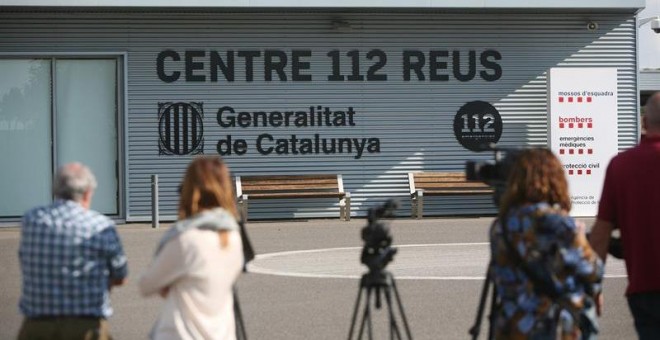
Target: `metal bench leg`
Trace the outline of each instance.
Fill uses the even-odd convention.
[[[416,218],[420,220],[423,216],[423,212],[424,198],[423,190],[419,189],[421,190],[417,190],[417,195],[416,210]]]
[[[412,195],[411,196],[411,218],[416,218],[417,200],[417,198],[415,194],[414,194]]]
[[[346,193],[344,197],[345,198],[340,199],[340,220],[350,221],[350,211],[351,206],[350,193]]]
[[[248,201],[247,203],[248,198],[247,195],[242,195],[239,199],[237,204],[238,206],[239,213],[241,216],[244,222],[248,222],[248,213],[247,215],[248,209]]]
[[[340,214],[340,220],[345,220],[345,209],[346,211],[345,202],[345,198],[340,198],[339,202]]]
[[[350,221],[351,215],[351,198],[350,193],[347,192],[345,198],[345,221]]]

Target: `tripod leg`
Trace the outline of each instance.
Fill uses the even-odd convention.
[[[403,307],[393,275],[390,278],[391,283],[397,302],[406,333],[408,339],[412,339],[412,337],[410,329],[405,312],[403,308]]]
[[[495,316],[496,318],[495,313],[497,306],[498,301],[497,298],[497,293],[495,290],[494,283],[493,285],[493,291],[491,297],[490,311],[488,316],[489,322],[488,340],[489,339],[494,339],[494,334]]]
[[[398,340],[401,340],[401,334],[397,324],[392,305],[391,291],[389,287],[385,287],[384,292],[389,316],[390,332],[390,339],[393,340],[395,333]]]
[[[376,286],[375,289],[375,305],[376,309],[380,309],[382,305],[381,300],[381,288],[380,286]]]
[[[350,327],[348,338],[348,340],[352,340],[353,336],[352,337],[356,319],[359,308],[363,290],[362,284],[361,284],[358,292],[358,296],[357,296]]]
[[[235,286],[233,289],[234,305],[235,323],[237,340],[247,340],[246,330],[245,327],[244,322],[241,311],[237,293]]]
[[[367,287],[365,308],[364,311],[358,337],[358,340],[362,339],[365,323],[367,323],[369,340],[373,340],[372,329],[371,315],[370,302],[371,304],[372,287]]]
[[[470,328],[469,333],[472,337],[473,340],[477,339],[480,332],[481,324],[484,311],[489,290],[491,284],[490,273],[490,265],[487,271],[481,294],[477,313],[474,325]],[[493,297],[496,295],[493,293]],[[489,337],[490,340],[490,334]]]

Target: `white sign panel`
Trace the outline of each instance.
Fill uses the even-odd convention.
[[[549,70],[548,89],[548,106],[549,110],[548,129],[551,150],[558,156],[563,163],[568,180],[572,204],[571,216],[596,216],[606,170],[609,160],[618,153],[617,102],[617,68],[553,68]]]

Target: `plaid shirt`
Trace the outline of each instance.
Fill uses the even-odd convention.
[[[109,280],[126,278],[127,272],[127,261],[112,220],[99,213],[85,209],[74,201],[56,200],[52,205],[33,209],[23,215],[19,253],[22,276],[22,294],[19,306],[21,311],[26,317],[61,316],[90,316],[108,318],[112,313],[109,296]]]

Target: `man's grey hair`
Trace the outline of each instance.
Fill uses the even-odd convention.
[[[656,130],[660,130],[660,92],[657,92],[651,96],[647,101],[645,108],[645,113],[648,125],[647,128],[652,128]]]
[[[53,192],[55,197],[57,198],[76,201],[76,202],[81,201],[84,195],[88,191],[93,190],[97,187],[97,183],[95,177],[89,168],[82,164],[76,162],[74,163],[69,163],[62,166],[58,169],[53,182]]]

